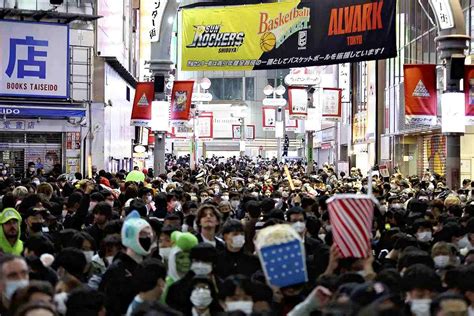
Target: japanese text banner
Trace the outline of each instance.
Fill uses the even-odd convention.
[[[183,9],[182,20],[183,39],[182,44],[182,69],[191,71],[202,70],[241,70],[289,68],[352,62],[387,58],[396,56],[395,27],[395,0],[376,1],[372,0],[328,0],[310,1],[306,0],[239,6],[187,9]]]
[[[405,100],[405,124],[428,125],[435,125],[437,120],[437,101],[436,78],[436,65],[418,64],[412,65],[404,65],[404,78]]]

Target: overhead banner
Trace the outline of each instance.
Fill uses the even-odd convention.
[[[305,0],[252,5],[186,9],[182,10],[182,70],[194,71],[203,70],[242,70],[277,69],[345,63],[396,57],[395,24],[395,0],[376,1],[372,0],[325,0],[313,1]]]
[[[340,120],[342,116],[342,89],[334,88],[323,88],[323,101],[322,114],[322,118],[328,120]]]
[[[148,127],[151,125],[152,113],[152,102],[154,98],[154,82],[138,82],[136,88],[131,117],[131,126],[137,126]]]
[[[70,87],[69,82],[69,25],[50,23],[41,23],[0,20],[0,96],[11,97],[56,98],[65,99],[69,98]]]
[[[192,95],[193,91],[194,81],[174,81],[172,90],[171,99],[171,121],[188,121],[190,116],[190,112]]]
[[[262,129],[265,131],[275,131],[276,113],[276,108],[274,107],[262,107]]]
[[[290,87],[288,89],[289,115],[291,119],[303,119],[303,120],[307,118],[308,102],[308,93],[305,87]]]
[[[465,65],[464,87],[465,99],[465,103],[466,111],[465,109],[466,121],[466,125],[474,125],[474,65]]]
[[[405,123],[408,125],[435,125],[437,122],[437,100],[436,77],[436,65],[422,64],[415,64],[411,65],[404,65],[404,79],[405,101]]]

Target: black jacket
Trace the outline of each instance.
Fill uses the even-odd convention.
[[[106,235],[104,230],[99,228],[97,224],[95,224],[93,225],[88,227],[85,231],[91,235],[95,241],[96,242],[96,246],[97,248],[99,247],[101,242],[105,237]]]
[[[310,284],[314,285],[317,279],[326,269],[329,262],[329,247],[321,241],[314,239],[310,237],[306,237],[304,241],[308,274]]]
[[[214,239],[216,243],[216,245],[215,247],[218,252],[220,251],[224,251],[225,249],[225,245],[223,241],[215,237]],[[198,240],[199,243],[205,242],[204,241],[200,233],[197,233],[196,236]]]
[[[98,290],[105,294],[105,306],[107,311],[107,315],[113,315],[113,316],[125,314],[129,305],[137,294],[139,292],[134,282],[134,274],[137,268],[138,263],[125,253],[120,252],[120,253],[116,255],[113,262],[106,271],[103,276]]]
[[[73,215],[69,214],[65,217],[63,224],[64,228],[71,228],[80,231],[82,230],[83,225],[85,225],[90,201],[90,195],[88,194],[84,194],[81,201],[80,206],[76,212],[72,214]]]
[[[224,279],[231,275],[240,274],[250,277],[257,271],[261,268],[258,258],[252,255],[244,253],[243,249],[238,252],[234,253],[229,251],[226,249],[223,251],[218,252],[217,262],[216,266],[215,273],[219,278]]]

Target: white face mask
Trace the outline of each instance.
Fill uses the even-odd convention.
[[[235,235],[237,236],[233,236],[232,239],[231,244],[232,248],[237,249],[241,249],[245,243],[245,239],[244,235]]]
[[[182,206],[180,202],[178,200],[175,205],[175,210],[179,212],[182,211]]]
[[[239,200],[232,200],[230,203],[232,208],[235,210],[239,206],[240,202]]]
[[[299,222],[292,223],[292,227],[294,228],[296,232],[301,233],[303,233],[306,227],[304,222],[303,222],[297,221]]]
[[[163,247],[165,248],[160,248],[159,251],[160,256],[164,259],[167,260],[169,259],[171,250],[173,248],[169,247]]]
[[[197,275],[207,276],[208,275],[212,272],[212,264],[204,262],[193,262],[191,265],[190,269]]]
[[[443,268],[447,267],[449,263],[450,257],[446,255],[438,255],[440,256],[436,256],[433,258],[434,262],[436,268]]]
[[[92,251],[83,251],[84,256],[85,255],[87,263],[90,263],[92,260],[93,255],[94,257],[94,252]]]
[[[432,233],[430,232],[420,232],[418,233],[417,234],[417,239],[421,242],[427,242],[431,241],[432,237]]]
[[[13,281],[6,281],[5,291],[5,295],[8,300],[12,300],[11,299],[16,290],[24,288],[27,286],[28,286],[29,282],[28,280],[15,280]]]
[[[62,292],[54,295],[54,300],[55,304],[57,307],[57,311],[62,315],[64,315],[65,314],[67,309],[66,304],[67,299],[68,297],[68,293],[64,292]]]
[[[213,299],[212,300],[211,291],[208,289],[197,288],[199,289],[193,289],[190,299],[193,305],[194,306],[198,308],[206,308],[211,304]]]
[[[109,264],[108,265],[112,264],[114,257],[115,256],[109,256],[105,257],[105,261]]]
[[[226,302],[226,307],[227,305],[226,311],[229,312],[237,311],[241,311],[248,315],[252,313],[253,309],[253,302],[251,301],[244,301],[242,300],[240,301]]]
[[[466,234],[464,237],[457,242],[457,244],[460,250],[461,249],[468,247],[470,244],[469,240]]]
[[[37,186],[40,184],[40,181],[36,179],[31,182]]]
[[[97,204],[97,202],[93,201],[91,201],[89,205],[89,206],[88,210],[91,211],[94,209]]]
[[[35,168],[34,167],[30,167],[29,170],[30,172],[34,172],[35,170]]]
[[[68,212],[67,210],[63,210],[62,212],[62,216],[63,218],[67,216]]]
[[[182,227],[182,232],[188,232],[189,230],[189,225],[185,224],[183,224]]]
[[[148,204],[152,202],[153,200],[153,196],[147,196],[146,200]]]
[[[430,309],[431,299],[415,299],[410,301],[410,309],[412,313],[416,316],[429,316],[430,314]]]
[[[1,173],[2,175],[6,175],[7,174],[7,170],[2,170]]]
[[[221,198],[223,201],[229,201],[229,196],[227,195],[222,195]]]

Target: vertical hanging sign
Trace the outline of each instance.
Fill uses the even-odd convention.
[[[174,81],[171,97],[171,120],[176,122],[177,121],[188,121],[190,116],[190,112],[192,95],[193,91],[194,81]]]
[[[437,101],[436,78],[436,65],[418,64],[412,65],[404,65],[404,78],[405,100],[405,124],[410,125],[435,125],[437,120]]]
[[[465,101],[465,105],[466,125],[474,125],[474,65],[466,65],[465,68],[464,85]]]
[[[152,103],[154,96],[154,82],[138,82],[136,88],[131,117],[131,125],[136,126],[149,127],[151,123],[152,115]]]

